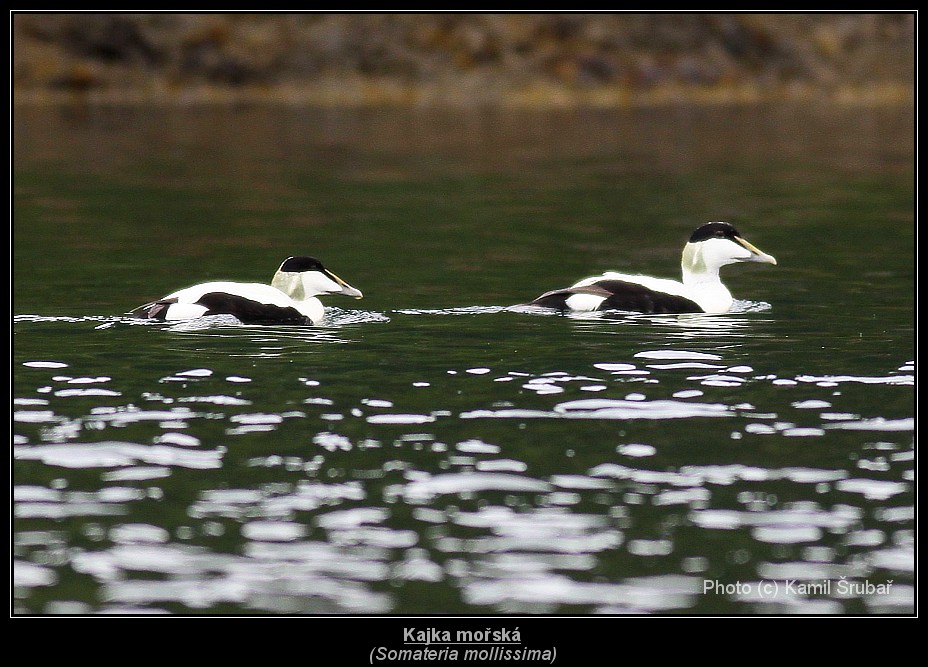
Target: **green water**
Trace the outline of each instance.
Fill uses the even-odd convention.
[[[848,108],[702,109],[535,113],[272,109],[23,109],[14,111],[12,339],[13,613],[480,614],[894,614],[914,612],[915,281],[913,116],[910,111]],[[677,278],[681,246],[696,225],[726,219],[780,264],[726,267],[722,276],[737,300],[735,312],[715,317],[570,317],[517,307],[543,292],[608,269]],[[268,281],[283,257],[312,254],[366,295],[362,302],[330,296],[328,323],[318,328],[240,326],[227,321],[172,325],[132,321],[125,312],[175,289],[206,280]]]

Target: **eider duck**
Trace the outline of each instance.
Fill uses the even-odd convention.
[[[204,283],[176,291],[162,298],[134,309],[130,314],[138,317],[171,321],[192,319],[209,315],[229,314],[246,324],[287,324],[308,325],[319,324],[324,318],[324,307],[316,294],[337,293],[360,299],[364,295],[327,269],[315,257],[288,257],[280,266],[270,284],[221,281]]]
[[[586,311],[619,310],[653,314],[676,313],[701,313],[718,314],[728,312],[734,301],[730,292],[720,280],[719,271],[722,266],[738,262],[778,263],[774,257],[761,251],[743,238],[733,225],[723,222],[710,222],[696,229],[685,246],[682,255],[682,282],[646,276],[611,272],[581,280],[568,288],[549,291],[532,301],[531,305],[554,308],[564,311]]]

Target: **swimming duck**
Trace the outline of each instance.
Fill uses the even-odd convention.
[[[165,320],[186,320],[208,315],[229,314],[246,324],[319,324],[324,318],[325,308],[316,295],[328,293],[337,293],[360,299],[363,294],[324,267],[317,258],[301,256],[288,258],[281,263],[270,284],[221,281],[204,283],[176,291],[162,298],[134,309],[130,314],[138,317]]]
[[[740,262],[778,263],[774,257],[763,252],[744,239],[733,225],[723,222],[710,222],[696,229],[683,249],[681,265],[683,282],[640,275],[608,272],[581,280],[568,288],[549,291],[532,301],[531,305],[555,308],[564,311],[579,311],[618,310],[648,313],[703,313],[718,314],[728,312],[733,303],[733,296],[720,280],[719,269],[725,265]]]

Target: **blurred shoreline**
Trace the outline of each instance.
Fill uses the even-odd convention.
[[[788,86],[777,90],[763,89],[748,85],[710,88],[677,86],[664,86],[643,92],[634,92],[618,87],[603,87],[587,91],[566,90],[562,87],[541,85],[503,92],[477,99],[458,90],[420,84],[404,84],[393,82],[359,81],[348,84],[341,80],[327,85],[281,86],[270,89],[259,87],[228,88],[212,86],[200,86],[179,90],[140,89],[85,91],[36,90],[16,92],[13,97],[13,106],[102,105],[197,106],[204,105],[249,105],[264,104],[285,106],[342,107],[346,108],[387,106],[436,109],[445,108],[494,108],[527,110],[589,108],[611,108],[624,109],[679,105],[727,106],[788,103],[871,107],[882,106],[906,106],[914,103],[913,87],[899,83],[886,83],[837,87],[826,92],[807,86]]]
[[[758,14],[754,13],[659,13],[539,14],[448,13],[444,14],[288,13],[247,14],[11,13],[11,88],[13,105],[102,104],[160,105],[265,104],[334,107],[386,106],[531,109],[584,107],[627,108],[683,104],[728,105],[794,102],[798,103],[879,106],[915,103],[915,13]]]

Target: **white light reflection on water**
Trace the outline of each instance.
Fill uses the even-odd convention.
[[[824,529],[834,533],[847,533],[863,518],[860,508],[845,505],[826,510],[811,503],[800,503],[793,506],[787,506],[782,509],[763,511],[745,511],[704,509],[691,512],[690,519],[696,525],[708,528],[732,530],[745,526],[769,530],[768,539],[762,541],[777,541],[775,537],[782,534],[786,539],[793,534],[789,531],[796,529],[803,531]],[[818,540],[817,536],[808,541]]]
[[[859,419],[851,421],[843,421],[824,424],[824,428],[829,429],[858,430],[887,431],[915,431],[915,418],[887,419],[880,417],[870,419]]]
[[[221,607],[282,613],[391,613],[404,591],[382,584],[409,581],[452,588],[473,609],[497,612],[558,613],[575,606],[591,613],[654,613],[700,609],[702,578],[682,575],[601,579],[595,573],[612,559],[690,573],[704,571],[715,557],[688,551],[676,528],[741,539],[763,554],[757,569],[785,576],[791,573],[773,553],[812,577],[914,572],[913,551],[902,528],[914,518],[906,499],[914,483],[913,452],[891,434],[913,432],[915,419],[873,416],[839,391],[860,385],[911,388],[903,375],[801,374],[783,378],[737,353],[671,338],[625,351],[601,348],[587,360],[534,368],[489,358],[459,359],[347,393],[337,371],[313,364],[295,364],[285,402],[266,395],[262,367],[193,357],[161,366],[144,393],[127,391],[117,369],[87,369],[52,355],[21,364],[38,381],[14,401],[14,422],[24,430],[13,439],[14,460],[46,464],[63,480],[69,470],[97,471],[104,489],[86,493],[69,490],[66,483],[15,486],[16,520],[45,521],[91,520],[99,524],[98,551],[72,545],[59,559],[97,583],[92,611],[154,612]],[[350,323],[318,337],[237,325],[168,333],[172,340],[232,336],[245,356],[287,354],[291,345],[314,346],[332,332],[341,342],[354,337]],[[179,510],[186,525],[169,529],[141,523],[135,507],[154,501],[184,469],[216,471]],[[582,428],[603,429],[602,441],[536,456],[514,445],[536,426],[531,420],[588,420]],[[679,423],[684,429],[716,428],[743,448],[719,465],[697,464],[662,433]],[[14,575],[21,589],[53,586],[59,576],[49,548],[21,543]],[[844,601],[796,596],[774,607],[763,601],[737,600],[768,612],[847,611]],[[225,474],[241,475],[235,444],[247,452],[240,465],[261,471],[268,483],[222,485]],[[113,438],[91,444],[80,440],[111,428],[146,429],[137,443]],[[890,612],[905,608],[905,585],[891,598],[863,598],[867,609]],[[768,444],[796,449],[795,465],[769,465],[762,451]],[[826,444],[858,433],[867,440],[847,459]],[[819,447],[831,457],[809,466],[801,447]],[[221,537],[239,546],[234,554],[213,549],[209,540]],[[771,501],[744,496],[745,489],[770,489]],[[613,327],[617,321],[571,321],[570,326]],[[556,461],[577,456],[584,467],[557,467]],[[421,399],[403,391],[418,383]],[[105,388],[116,396],[85,392]]]
[[[506,408],[494,410],[477,410],[462,412],[459,416],[463,419],[479,419],[492,418],[515,419],[547,418],[625,420],[648,419],[654,420],[691,418],[698,417],[733,417],[737,413],[725,404],[711,404],[670,400],[645,401],[633,396],[630,400],[606,399],[583,399],[568,401],[555,405],[551,411]]]
[[[524,574],[508,578],[478,579],[465,582],[462,594],[470,604],[495,607],[504,613],[545,613],[564,605],[592,606],[597,613],[617,614],[628,613],[651,613],[691,607],[702,590],[702,579],[678,575],[664,575],[652,577],[631,578],[620,584],[612,583],[577,581],[558,573],[543,573],[539,575]]]
[[[60,491],[41,487],[29,487],[19,486],[14,488],[13,495],[15,505],[13,515],[19,519],[32,518],[44,518],[63,519],[71,517],[99,517],[129,514],[129,504],[146,497],[141,490],[124,487],[108,487],[97,492]]]
[[[484,491],[546,492],[551,490],[551,485],[543,481],[524,476],[502,473],[490,473],[462,472],[434,475],[412,480],[406,484],[389,486],[384,492],[385,498],[402,497],[408,502],[415,504],[425,504],[437,496],[448,494],[466,494]]]
[[[554,407],[554,412],[571,419],[673,419],[697,417],[730,417],[734,414],[730,407],[723,404],[712,404],[671,400],[655,400],[651,401],[598,399],[582,399],[560,403]]]
[[[106,441],[94,443],[78,443],[38,445],[18,445],[13,447],[13,458],[21,460],[36,460],[48,465],[69,468],[110,468],[134,466],[140,464],[148,464],[199,469],[220,468],[226,448],[222,447],[212,450],[197,450],[159,445],[146,445],[129,442]]]
[[[451,524],[488,530],[492,534],[474,538],[439,540],[438,548],[442,549],[451,546],[453,551],[463,550],[469,553],[514,553],[537,552],[553,554],[589,554],[617,548],[625,541],[622,532],[610,524],[606,518],[598,515],[581,514],[558,509],[546,508],[528,513],[518,513],[507,507],[491,506],[475,512],[455,512],[450,517]]]
[[[207,609],[223,603],[239,604],[245,608],[281,613],[385,613],[393,606],[389,595],[371,590],[369,583],[389,579],[390,569],[385,560],[387,553],[379,549],[347,549],[319,542],[301,541],[288,530],[286,540],[280,540],[281,530],[267,527],[246,528],[242,529],[246,540],[243,555],[221,554],[190,545],[143,543],[118,544],[102,551],[78,551],[70,560],[75,571],[92,577],[101,583],[101,596],[105,605],[129,613],[137,609],[157,610],[159,605],[179,604],[191,609]],[[138,579],[132,574],[146,572],[146,579]]]

